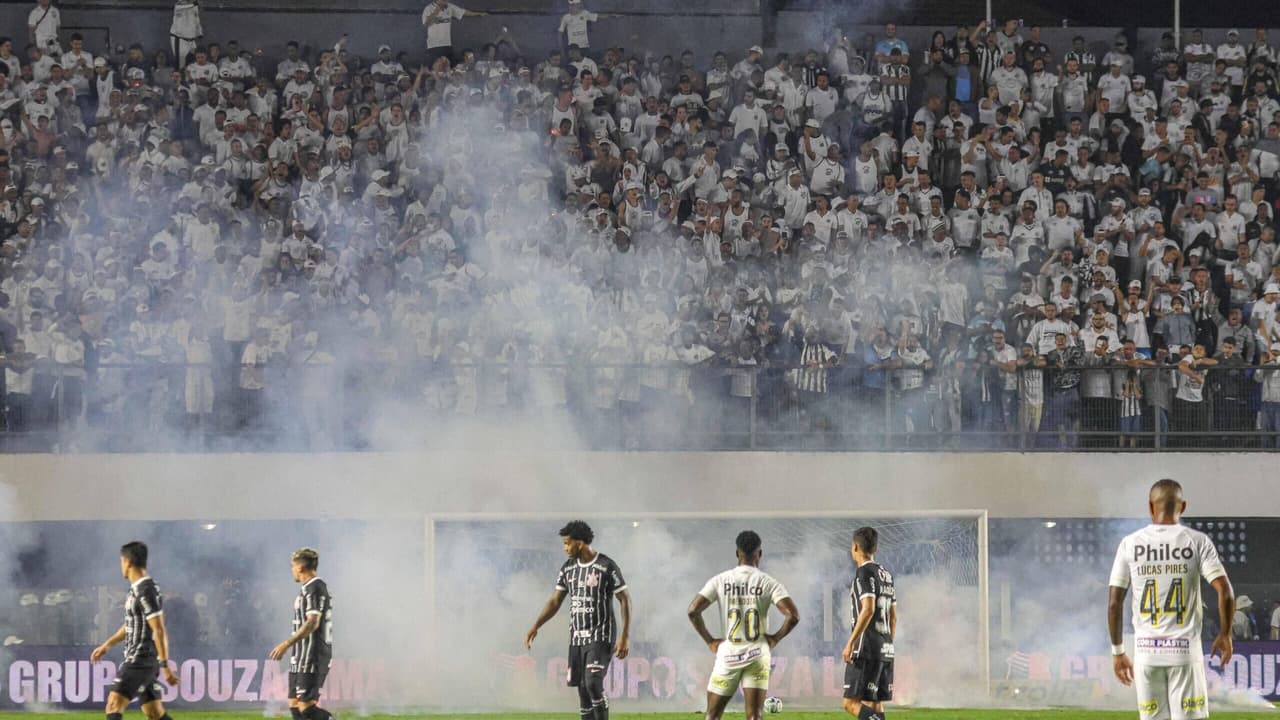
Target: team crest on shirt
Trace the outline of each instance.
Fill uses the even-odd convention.
[[[600,573],[590,573],[585,578],[584,582],[587,587],[593,588],[598,586],[600,582]]]

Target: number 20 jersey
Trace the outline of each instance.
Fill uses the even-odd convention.
[[[790,595],[780,582],[758,568],[750,565],[741,565],[712,577],[698,594],[712,602],[718,602],[724,637],[724,645],[729,645],[731,650],[740,650],[763,645],[767,647],[766,639],[768,614],[771,607]]]
[[[1202,620],[1201,581],[1211,582],[1227,575],[1213,543],[1204,533],[1179,525],[1151,524],[1125,537],[1118,548],[1109,583],[1112,587],[1129,588],[1131,597],[1132,622],[1135,636],[1135,661],[1150,666],[1173,666],[1202,662],[1203,652],[1200,642]]]

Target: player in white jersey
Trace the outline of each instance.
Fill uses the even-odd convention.
[[[708,685],[706,720],[719,720],[740,685],[743,689],[746,717],[751,720],[760,718],[768,689],[771,666],[771,649],[799,623],[798,609],[782,584],[758,568],[762,553],[760,535],[750,530],[739,533],[736,539],[737,566],[710,579],[693,600],[688,611],[689,618],[698,634],[717,657]],[[715,637],[708,631],[702,614],[712,603],[719,603],[724,638]],[[785,618],[782,626],[771,635],[766,631],[770,606],[776,606]]]
[[[1212,541],[1204,534],[1178,523],[1187,506],[1179,482],[1164,478],[1153,485],[1149,495],[1149,510],[1153,523],[1125,537],[1119,546],[1111,574],[1108,619],[1115,675],[1125,685],[1135,684],[1141,720],[1196,720],[1208,717],[1205,665],[1200,639],[1202,629],[1201,580],[1209,582],[1217,592],[1220,631],[1211,646],[1211,653],[1218,654],[1224,667],[1232,656],[1231,624],[1235,603],[1234,592]],[[1123,645],[1122,626],[1124,599],[1132,585],[1134,589],[1131,608],[1135,642],[1135,658],[1131,663]]]

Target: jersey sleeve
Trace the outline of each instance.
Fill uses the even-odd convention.
[[[772,584],[770,599],[773,605],[778,605],[781,601],[790,597],[789,593],[783,584],[775,579]]]
[[[1201,576],[1205,581],[1210,583],[1219,578],[1226,576],[1226,572],[1213,542],[1206,536],[1201,536],[1200,541],[1200,546],[1198,554],[1200,565]]]
[[[702,597],[711,602],[716,602],[718,599],[718,575],[708,580],[704,587],[697,593]]]
[[[570,16],[566,14],[562,16],[559,26],[558,32],[565,33],[567,29]]]
[[[314,582],[304,591],[303,602],[303,609],[304,615],[322,614],[326,606],[327,600],[327,591],[321,582]]]
[[[568,591],[568,581],[566,576],[565,567],[563,564],[558,573],[555,588],[558,591]]]
[[[1128,541],[1124,540],[1118,548],[1110,575],[1109,586],[1128,589],[1131,581],[1128,545]]]
[[[148,583],[143,587],[138,595],[138,599],[141,605],[146,619],[149,620],[155,617],[162,615],[162,603],[160,594],[157,587],[154,583]]]
[[[591,22],[596,22],[599,18],[598,14],[593,12],[588,11],[583,13],[586,21]]]
[[[877,576],[865,565],[858,569],[855,576],[853,593],[856,599],[860,601],[863,597],[869,596],[874,598],[878,596],[879,589]]]
[[[617,593],[627,590],[627,584],[619,566],[611,560],[609,566],[609,576],[612,592]]]

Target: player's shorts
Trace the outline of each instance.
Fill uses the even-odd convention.
[[[157,658],[153,658],[124,663],[118,667],[111,691],[132,700],[137,697],[143,705],[161,699],[163,694],[163,687],[158,679],[160,667]]]
[[[768,645],[764,643],[746,646],[731,646],[723,642],[718,649],[716,659],[707,687],[708,693],[731,698],[740,688],[768,690],[771,671],[771,655]]]
[[[300,702],[311,703],[319,702],[320,693],[328,674],[328,664],[324,663],[322,671],[304,673],[290,672],[288,678],[290,697]]]
[[[584,645],[570,646],[568,656],[567,686],[576,687],[580,686],[589,675],[598,675],[602,677],[606,674],[613,655],[613,644],[606,642],[597,642]]]
[[[1209,717],[1207,702],[1207,683],[1205,669],[1202,661],[1185,665],[1167,666],[1154,666],[1142,664],[1134,664],[1134,681],[1141,720],[1200,720]]]
[[[874,652],[858,653],[853,662],[846,665],[843,698],[870,702],[884,702],[892,700],[893,690],[893,661],[892,646],[888,645],[889,653],[884,653],[882,648]]]

